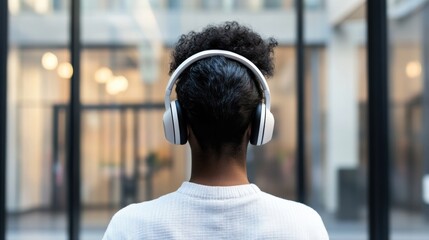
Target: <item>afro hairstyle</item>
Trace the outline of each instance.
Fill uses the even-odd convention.
[[[221,147],[228,146],[236,150],[241,146],[245,132],[251,123],[257,106],[262,100],[262,94],[260,86],[250,69],[235,61],[221,56],[214,56],[197,61],[190,66],[179,76],[176,88],[177,98],[184,114],[186,123],[192,130],[200,146],[204,150],[220,151]],[[200,32],[192,31],[181,36],[173,50],[169,73],[172,74],[181,63],[191,56],[199,52],[212,49],[227,50],[241,55],[253,62],[266,77],[272,76],[274,69],[273,57],[274,53],[273,48],[278,45],[274,38],[263,40],[260,35],[249,28],[236,22],[226,22],[219,25],[209,25]]]

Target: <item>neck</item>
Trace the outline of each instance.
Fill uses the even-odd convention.
[[[247,178],[246,163],[246,146],[238,153],[233,154],[227,153],[230,151],[224,151],[220,153],[215,153],[208,151],[199,151],[193,148],[192,151],[192,172],[190,181],[195,183],[212,186],[227,186],[247,184],[249,183]]]

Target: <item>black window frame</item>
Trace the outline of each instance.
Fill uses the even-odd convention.
[[[67,200],[68,238],[71,240],[78,240],[80,235],[81,215],[81,183],[80,158],[81,118],[80,85],[80,76],[81,32],[80,23],[81,17],[80,0],[71,0],[70,5],[70,41],[69,48],[71,60],[71,64],[73,68],[73,74],[70,83],[70,96],[67,123],[67,170]]]
[[[390,165],[389,156],[389,92],[387,66],[387,43],[387,2],[384,0],[378,1],[366,1],[367,17],[367,43],[368,105],[368,188],[368,205],[369,209],[368,222],[369,239],[374,240],[385,240],[389,239],[389,209],[390,211],[389,196]]]
[[[7,130],[6,125],[7,115],[7,73],[8,39],[8,0],[4,0],[0,2],[0,72],[0,224],[0,239],[5,239],[6,235],[6,159],[6,134]]]

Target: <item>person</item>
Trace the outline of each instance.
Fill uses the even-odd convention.
[[[219,25],[209,25],[200,32],[191,32],[181,36],[174,48],[170,68],[171,77],[166,90],[166,112],[164,116],[164,126],[167,139],[171,142],[178,144],[189,142],[192,154],[192,167],[190,180],[182,183],[178,190],[153,200],[127,206],[113,216],[104,235],[103,240],[116,239],[255,239],[324,240],[329,238],[320,215],[311,208],[303,204],[279,198],[262,191],[254,184],[248,182],[246,170],[246,153],[249,142],[258,146],[270,141],[273,129],[274,119],[269,110],[269,90],[264,78],[274,75],[273,50],[278,43],[272,38],[265,40],[251,29],[236,22],[226,22]],[[176,84],[177,101],[170,101],[170,95],[174,84]]]

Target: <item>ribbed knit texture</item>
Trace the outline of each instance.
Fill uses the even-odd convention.
[[[141,239],[249,239],[273,239],[296,240],[322,240],[329,239],[327,232],[319,215],[311,208],[299,203],[279,198],[263,192],[255,184],[222,187],[206,186],[185,181],[178,190],[154,200],[130,205],[117,212],[113,217],[102,240]]]

